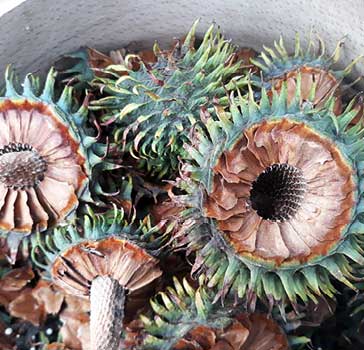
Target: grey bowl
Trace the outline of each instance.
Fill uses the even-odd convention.
[[[156,38],[163,44],[170,42],[170,38],[183,35],[197,17],[201,17],[200,34],[213,21],[221,25],[223,32],[237,44],[258,49],[264,44],[270,44],[282,34],[286,39],[288,46],[292,46],[295,32],[308,33],[313,30],[320,34],[328,45],[328,49],[333,49],[338,40],[346,36],[341,63],[343,65],[364,52],[364,0],[322,0],[318,1],[310,0],[224,0],[195,1],[189,0],[132,0],[27,0],[0,18],[0,72],[4,71],[6,64],[13,63],[20,73],[43,71],[63,53],[75,50],[84,45],[88,45],[104,50],[116,47],[122,47],[134,41],[140,48],[148,47]],[[362,65],[357,68],[362,75],[364,70]]]

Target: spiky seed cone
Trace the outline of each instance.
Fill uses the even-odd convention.
[[[118,350],[120,345],[120,336],[122,328],[122,321],[124,317],[125,291],[118,281],[106,276],[98,276],[92,281],[90,294],[91,308],[90,328],[91,342],[91,350]]]
[[[100,88],[106,97],[92,102],[92,110],[107,110],[101,122],[115,122],[114,140],[120,147],[123,152],[130,153],[132,157],[138,160],[139,166],[159,178],[173,174],[178,168],[178,158],[186,156],[183,145],[194,125],[207,116],[209,110],[217,100],[221,104],[226,104],[227,100],[226,91],[235,87],[238,82],[230,82],[233,76],[239,72],[240,62],[235,62],[234,48],[229,42],[225,40],[215,26],[211,26],[206,33],[200,47],[194,48],[194,41],[196,22],[183,42],[178,40],[173,50],[161,51],[156,45],[155,52],[157,60],[153,65],[140,60],[140,70],[134,71],[128,68],[128,63],[134,56],[126,56],[126,66],[111,66],[108,71],[110,78],[95,80],[93,85]],[[116,73],[125,72],[129,75],[120,78]],[[203,111],[200,116],[201,106]]]
[[[261,102],[255,102],[251,93],[248,98],[233,99],[229,110],[216,108],[217,123],[212,117],[206,123],[207,135],[202,128],[196,130],[193,146],[185,146],[193,159],[183,170],[189,175],[181,178],[178,185],[190,194],[175,196],[174,201],[190,208],[185,214],[185,225],[176,236],[179,246],[186,245],[188,250],[197,253],[193,273],[205,273],[209,281],[207,286],[216,288],[216,298],[224,297],[231,291],[245,297],[253,308],[257,296],[271,303],[283,303],[290,301],[294,307],[299,296],[304,302],[310,299],[316,301],[316,295],[325,294],[331,297],[336,291],[329,278],[334,277],[350,287],[355,288],[350,281],[352,277],[351,261],[364,263],[361,245],[364,228],[360,218],[363,209],[362,186],[362,157],[364,150],[362,126],[347,127],[356,114],[351,103],[343,114],[336,118],[332,110],[335,103],[333,96],[327,103],[324,109],[317,110],[310,104],[300,106],[300,91],[296,89],[295,100],[287,104],[287,85],[283,84],[281,92],[274,94],[271,101],[263,88]]]
[[[15,255],[20,241],[30,234],[47,230],[71,219],[80,201],[93,201],[91,194],[97,195],[100,191],[97,172],[115,167],[102,159],[107,146],[99,144],[87,124],[87,110],[88,98],[76,113],[71,87],[65,87],[59,99],[55,101],[55,80],[56,72],[52,68],[48,74],[44,88],[40,90],[39,79],[31,75],[26,76],[22,89],[17,89],[15,73],[8,67],[5,77],[6,85],[5,95],[0,99],[0,235],[6,237],[13,256]]]
[[[268,47],[264,47],[258,58],[251,58],[251,62],[257,66],[261,71],[266,82],[281,78],[286,74],[300,69],[304,67],[309,68],[316,68],[320,70],[330,71],[337,79],[341,79],[348,74],[349,74],[353,67],[361,57],[357,58],[342,71],[336,71],[332,70],[332,66],[339,61],[341,53],[341,48],[343,44],[343,41],[339,41],[331,55],[327,55],[326,52],[325,44],[322,39],[318,37],[319,50],[315,49],[316,44],[311,36],[308,40],[308,43],[306,47],[302,47],[300,35],[297,32],[295,39],[295,45],[293,54],[289,53],[286,47],[282,35],[279,40],[274,42],[274,48]]]
[[[144,326],[139,324],[131,325],[126,334],[124,345],[129,349],[140,347],[146,350],[230,350],[256,349],[263,350],[283,350],[288,349],[287,338],[276,322],[261,314],[239,314],[238,307],[234,307],[230,299],[222,309],[221,305],[212,303],[213,294],[205,287],[201,286],[195,291],[184,279],[182,284],[174,278],[174,288],[169,288],[164,292],[158,294],[155,298],[151,299],[151,304],[153,311],[152,317],[140,317]]]
[[[261,76],[256,75],[252,77],[252,81],[261,87],[261,77],[263,77],[263,86],[269,89],[280,91],[283,82],[287,83],[288,91],[288,105],[293,99],[296,91],[297,79],[298,75],[301,76],[299,89],[300,93],[300,100],[301,104],[307,103],[308,99],[317,108],[324,106],[327,101],[331,96],[335,96],[335,105],[334,112],[337,116],[342,113],[342,98],[339,84],[346,77],[361,57],[357,58],[343,70],[334,70],[333,66],[340,58],[342,42],[340,41],[331,55],[326,55],[325,45],[321,38],[318,38],[319,44],[319,49],[315,51],[315,43],[310,36],[306,49],[301,46],[300,37],[297,33],[296,37],[294,53],[291,54],[287,51],[282,36],[278,42],[274,42],[274,48],[264,47],[258,58],[252,58],[251,62],[257,66],[260,70]]]
[[[39,266],[49,271],[55,283],[60,286],[69,294],[89,298],[91,292],[91,327],[94,334],[100,335],[107,327],[109,331],[103,339],[110,346],[117,346],[115,338],[118,333],[127,313],[134,316],[136,311],[144,304],[154,286],[154,282],[160,277],[161,271],[158,265],[158,259],[149,254],[158,255],[169,231],[160,235],[158,226],[152,227],[147,217],[139,226],[126,222],[122,211],[116,210],[102,214],[94,214],[89,207],[89,212],[82,221],[78,222],[79,226],[73,225],[63,228],[57,229],[44,239],[39,235],[33,239],[33,261]],[[93,347],[99,349],[101,345],[98,338],[93,338]],[[112,321],[115,328],[109,326]],[[127,292],[128,298],[124,299]]]

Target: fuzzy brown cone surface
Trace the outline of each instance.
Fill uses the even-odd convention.
[[[236,142],[232,149],[224,152],[220,157],[214,169],[213,188],[205,202],[205,210],[206,216],[216,219],[220,230],[238,253],[256,259],[262,259],[279,264],[295,261],[304,262],[318,255],[326,255],[330,248],[340,240],[341,234],[351,219],[351,211],[354,206],[355,187],[351,168],[339,150],[331,141],[320,135],[302,123],[283,119],[279,121],[261,122],[244,131],[242,138]]]
[[[297,79],[299,74],[301,77],[301,81],[300,100],[301,104],[307,101],[312,101],[313,104],[317,108],[323,107],[329,98],[334,95],[335,97],[334,113],[337,115],[341,114],[342,108],[341,92],[339,86],[339,82],[333,74],[323,69],[304,66],[296,70],[286,73],[283,78],[275,79],[272,81],[274,87],[277,92],[281,90],[283,82],[286,82],[288,95],[287,96],[287,100],[288,106],[295,97],[297,88]],[[314,87],[314,96],[312,100],[311,91]]]
[[[267,318],[267,316],[259,314],[242,314],[237,316],[235,321],[231,325],[224,329],[214,329],[204,326],[198,326],[191,331],[173,347],[173,350],[263,350],[285,350],[289,349],[286,337],[278,325],[272,320]]]
[[[91,303],[91,317],[90,324],[91,350],[118,350],[120,343],[120,336],[122,328],[122,322],[124,314],[125,295],[125,291],[118,281],[106,276],[99,276],[92,282],[91,289],[91,295],[90,299]]]

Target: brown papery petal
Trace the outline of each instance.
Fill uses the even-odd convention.
[[[5,146],[10,143],[10,135],[9,128],[8,124],[6,120],[6,114],[2,112],[0,112],[0,131],[1,129],[0,138],[0,146],[1,148]]]
[[[48,314],[56,314],[60,311],[62,304],[64,300],[64,294],[61,290],[56,288],[49,282],[41,279],[33,290],[33,297],[36,298],[39,304],[44,304],[45,310]]]
[[[247,211],[247,203],[245,199],[238,199],[236,205],[236,206],[229,210],[226,210],[220,207],[214,200],[210,198],[206,200],[205,205],[206,215],[210,217],[214,218],[218,220],[225,220],[230,218],[230,217],[244,213]]]
[[[257,233],[256,252],[264,258],[270,258],[274,259],[283,260],[290,256],[290,252],[285,244],[284,240],[282,238],[280,228],[280,224],[276,222],[271,222],[267,220],[263,220],[261,224]]]
[[[37,197],[37,195],[34,189],[33,188],[29,188],[28,190],[27,188],[28,198],[28,203],[32,218],[34,222],[34,225],[37,226],[40,231],[44,231],[47,227],[47,223],[49,219],[49,217],[47,213],[44,209],[42,205],[39,201]]]
[[[241,241],[241,242],[246,240],[255,232],[257,232],[262,220],[262,218],[258,216],[256,212],[252,210],[251,210],[245,214],[247,215],[241,217],[242,224],[240,228],[235,232],[230,232],[228,233],[233,239],[237,241]],[[219,224],[219,228],[224,231],[225,231],[224,226],[227,223],[221,221]],[[238,217],[234,217],[235,221]]]
[[[250,332],[244,325],[239,322],[235,321],[221,336],[221,338],[225,340],[235,349],[241,349],[242,347],[246,342],[249,336]]]
[[[18,191],[18,195],[15,203],[14,214],[14,220],[15,226],[17,229],[17,231],[24,232],[28,232],[32,230],[33,224],[33,220],[31,216],[30,211],[28,204],[28,196],[26,192],[24,191]]]
[[[214,176],[214,187],[211,196],[217,203],[221,207],[226,210],[232,209],[237,203],[238,199],[234,191],[229,188],[230,187],[225,186],[225,181],[222,177],[218,176]]]
[[[65,182],[60,182],[46,176],[39,186],[38,190],[42,195],[49,205],[49,206],[56,214],[58,218],[63,219],[78,205],[78,200],[74,192],[73,186]]]
[[[39,326],[44,320],[46,316],[45,310],[43,305],[38,303],[37,299],[33,296],[31,288],[27,288],[22,291],[18,297],[9,304],[9,313],[14,317],[18,317],[30,322],[37,326]]]
[[[217,164],[214,169],[215,174],[216,173],[219,173],[227,182],[232,183],[240,183],[241,181],[241,179],[235,174],[231,173],[227,170],[225,156],[226,155],[222,154]]]
[[[13,229],[15,224],[14,221],[14,213],[15,209],[14,207],[17,196],[18,195],[16,190],[9,189],[5,198],[5,203],[0,212],[0,228],[5,231],[9,231]]]

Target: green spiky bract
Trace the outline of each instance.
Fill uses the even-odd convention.
[[[274,48],[263,46],[263,51],[260,53],[259,58],[251,59],[251,62],[258,67],[259,67],[262,73],[263,80],[267,82],[275,78],[279,78],[290,72],[305,66],[322,69],[331,72],[335,77],[339,81],[350,73],[354,66],[361,57],[356,59],[343,70],[333,70],[332,67],[339,61],[341,48],[343,44],[343,41],[339,41],[336,47],[331,55],[326,55],[325,44],[322,39],[318,37],[319,48],[316,50],[314,41],[310,35],[307,46],[304,48],[301,44],[301,40],[299,35],[297,32],[295,39],[295,46],[293,54],[289,54],[286,48],[282,37],[280,37],[279,41],[274,43]],[[253,76],[252,80],[261,85],[261,77]]]
[[[61,253],[74,246],[86,241],[97,241],[111,237],[116,237],[127,240],[146,250],[150,254],[154,256],[159,256],[162,252],[172,226],[168,225],[162,234],[160,228],[166,223],[163,222],[156,226],[152,226],[150,218],[146,217],[143,221],[137,223],[134,216],[130,221],[125,219],[123,210],[118,210],[115,205],[113,210],[109,210],[102,214],[97,214],[87,205],[87,214],[81,219],[74,224],[56,228],[46,235],[35,234],[32,238],[32,250],[31,254],[33,262],[39,267],[46,270],[50,269],[52,264]]]
[[[125,57],[126,64],[110,66],[106,72],[111,78],[98,78],[92,84],[99,88],[107,96],[99,100],[93,101],[90,108],[94,110],[106,110],[107,114],[102,117],[103,122],[115,122],[114,141],[121,146],[123,151],[130,153],[132,157],[136,158],[140,167],[147,170],[150,174],[159,178],[170,175],[176,171],[179,163],[178,157],[186,157],[182,144],[188,139],[188,135],[195,124],[201,120],[200,113],[201,108],[208,111],[213,105],[214,101],[223,104],[227,103],[226,90],[234,88],[236,81],[233,76],[237,74],[240,67],[240,62],[234,62],[234,47],[222,37],[218,29],[213,24],[207,31],[201,44],[196,50],[193,46],[197,21],[188,34],[183,43],[178,43],[171,52],[161,52],[157,45],[154,49],[158,61],[152,65],[140,61],[140,68],[137,72],[127,68],[130,60],[135,58],[135,54]],[[128,74],[120,77],[115,71]]]
[[[298,81],[295,97],[287,107],[287,87],[284,83],[280,93],[274,92],[272,100],[269,99],[265,89],[261,91],[262,97],[259,103],[255,101],[252,92],[245,98],[232,99],[229,111],[217,110],[218,121],[211,118],[206,121],[207,134],[202,129],[196,129],[196,136],[192,145],[185,145],[193,160],[185,168],[190,177],[179,179],[179,187],[189,193],[174,197],[176,201],[190,208],[185,211],[185,225],[180,231],[180,245],[186,245],[188,250],[197,252],[193,272],[205,272],[208,279],[208,287],[217,289],[217,298],[226,296],[230,291],[251,301],[255,301],[255,296],[269,301],[283,304],[290,301],[293,306],[298,302],[298,296],[305,302],[311,299],[316,302],[316,295],[332,296],[336,291],[329,277],[334,277],[354,289],[350,280],[352,273],[351,261],[364,264],[363,251],[360,246],[363,240],[364,227],[363,222],[364,201],[363,197],[364,183],[363,173],[364,167],[364,131],[361,125],[349,126],[350,121],[357,115],[351,103],[341,116],[337,117],[333,114],[334,97],[329,99],[325,109],[315,110],[311,103],[300,106],[300,75]],[[283,118],[306,124],[319,134],[333,141],[353,170],[356,187],[355,195],[356,205],[352,210],[352,221],[343,231],[341,240],[329,252],[326,256],[321,256],[302,264],[294,264],[278,267],[271,263],[258,261],[236,254],[232,247],[219,230],[214,219],[204,216],[203,201],[204,196],[212,191],[213,169],[222,153],[232,148],[241,137],[246,129],[265,120],[279,120]]]
[[[77,60],[77,63],[71,67],[63,71],[62,70],[62,74],[69,74],[70,78],[68,79],[73,80],[77,82],[74,87],[81,90],[87,88],[89,83],[96,77],[93,70],[89,63],[89,55],[86,48],[81,48],[80,50],[70,53],[63,57]]]
[[[143,342],[140,349],[149,350],[169,350],[191,330],[198,326],[204,326],[219,329],[229,326],[234,320],[234,316],[238,311],[230,307],[221,308],[221,305],[212,303],[213,298],[207,288],[201,286],[197,290],[193,289],[185,279],[181,283],[174,277],[174,287],[170,287],[164,292],[158,293],[150,302],[153,312],[153,316],[149,317],[142,315],[141,319],[144,325],[142,334]]]

